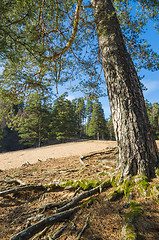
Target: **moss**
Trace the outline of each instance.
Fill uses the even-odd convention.
[[[125,180],[124,181],[122,185],[122,189],[124,190],[124,194],[127,199],[129,198],[131,192],[133,192],[133,186],[135,185],[133,180],[130,178],[129,178]]]
[[[81,208],[84,208],[91,205],[95,200],[98,200],[96,198],[92,197],[91,197],[81,205]]]
[[[119,180],[121,176],[120,173],[117,173],[117,174],[113,176],[111,180],[111,184],[113,187],[117,187]]]
[[[112,190],[107,196],[106,194],[105,200],[109,200],[113,201],[118,199],[122,197],[123,195],[123,191],[120,187],[115,190]]]
[[[137,235],[135,231],[135,226],[134,228],[133,224],[129,223],[127,223],[123,226],[122,230],[122,234],[120,235],[122,235],[122,239],[125,240],[134,240],[132,239],[136,240],[137,239]]]
[[[138,192],[142,195],[145,196],[150,196],[150,185],[147,178],[144,176],[144,180],[143,177],[138,180],[137,181],[136,183]]]
[[[152,195],[155,201],[156,200],[158,203],[159,201],[159,187],[157,185],[153,185],[151,191]]]
[[[123,240],[134,239],[138,239],[138,235],[135,228],[134,223],[135,223],[135,219],[139,217],[143,212],[143,210],[141,204],[138,203],[134,201],[130,201],[129,208],[129,212],[124,214],[123,215],[125,221],[122,231],[122,238]]]
[[[139,217],[143,212],[143,208],[142,208],[141,204],[140,204],[135,201],[130,201],[130,206],[129,204],[131,211],[135,217]]]
[[[100,177],[108,175],[106,172],[103,172],[99,174]]]
[[[95,187],[101,184],[102,182],[99,180],[94,180],[80,179],[82,180],[73,181],[75,180],[61,181],[63,182],[59,185],[64,188],[70,187],[75,188],[75,189],[80,188],[84,190],[87,190]]]

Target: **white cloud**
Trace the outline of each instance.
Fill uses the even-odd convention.
[[[145,87],[146,85],[147,91],[145,92],[149,93],[157,90],[158,89],[159,91],[159,80],[145,80],[144,83]]]
[[[74,95],[69,95],[68,94],[67,99],[71,101],[76,98]]]

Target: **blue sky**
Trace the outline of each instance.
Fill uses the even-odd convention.
[[[149,90],[145,91],[144,90],[144,95],[145,99],[148,99],[151,103],[158,102],[159,102],[159,70],[154,72],[148,71],[142,71],[141,74],[145,75],[144,80],[143,78],[143,83],[147,88]],[[153,29],[151,25],[149,25],[146,33],[144,37],[146,38],[148,43],[150,43],[154,51],[156,51],[159,55],[159,33],[158,33]]]
[[[152,72],[147,70],[143,70],[140,72],[140,76],[143,76],[144,74],[144,78],[142,81],[143,83],[147,89],[146,91],[143,91],[144,96],[150,103],[159,102],[159,70],[154,72]],[[152,47],[154,51],[156,51],[159,55],[159,34],[154,30],[152,25],[150,23],[147,30],[148,31],[144,34],[143,39],[144,37],[147,41]],[[99,99],[102,103],[105,114],[106,119],[107,118],[109,117],[111,113],[110,110],[108,97],[103,97]],[[74,94],[70,93],[68,97],[68,99],[72,100],[73,98],[80,97],[82,93],[78,93]]]

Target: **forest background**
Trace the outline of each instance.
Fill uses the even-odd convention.
[[[85,97],[72,99],[76,96],[80,96],[77,92],[71,94],[70,91],[68,96],[64,93],[61,97],[60,96],[66,88],[64,83],[68,83],[68,76],[63,74],[62,78],[58,76],[58,62],[54,72],[55,83],[54,89],[56,89],[56,97],[54,98],[54,102],[47,96],[40,96],[36,93],[32,94],[28,99],[18,105],[13,103],[12,107],[5,110],[6,114],[4,117],[4,103],[1,103],[1,123],[1,151],[7,151],[20,149],[24,147],[35,146],[39,146],[46,144],[53,143],[57,141],[65,141],[71,138],[81,138],[114,139],[114,134],[111,116],[108,104],[108,100],[105,100],[106,96],[100,98],[105,90],[106,86],[103,82],[104,76],[101,72],[101,83],[96,83],[96,79],[100,80],[96,74],[94,76],[96,89],[83,90],[90,82],[86,82],[81,88],[85,94],[79,93]],[[139,73],[141,76],[146,75],[146,79],[142,79],[145,88],[146,87],[148,91],[144,91],[146,97],[151,101],[152,98],[152,104],[146,99],[146,104],[147,110],[151,125],[156,139],[158,139],[158,127],[159,129],[158,118],[159,113],[158,104],[155,98],[158,98],[157,93],[158,85],[156,80],[158,75],[154,72],[150,74],[145,70],[139,68]],[[142,32],[141,37],[146,38],[156,52],[158,52],[158,35],[152,27],[153,23],[149,20],[146,31]],[[8,75],[3,73],[1,77],[7,79]],[[63,123],[59,118],[63,118],[68,123]],[[155,66],[151,66],[151,70],[156,70]],[[96,39],[94,39],[94,43],[96,46]],[[86,78],[83,74],[83,79],[81,82]],[[70,88],[72,83],[69,80]],[[97,68],[97,73],[99,70],[99,65]],[[2,71],[4,68],[5,64],[3,64]],[[91,97],[89,100],[89,93]],[[63,86],[59,85],[62,83]]]

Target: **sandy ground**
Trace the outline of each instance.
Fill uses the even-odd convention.
[[[24,150],[16,151],[5,153],[1,153],[0,156],[0,170],[6,170],[8,169],[20,167],[27,162],[31,164],[38,162],[38,160],[44,161],[50,158],[54,158],[56,159],[65,157],[78,156],[88,154],[88,153],[102,150],[108,147],[112,147],[117,145],[115,141],[99,141],[96,140],[92,141],[87,141],[75,142],[59,144],[47,146],[45,147],[28,149]],[[159,147],[159,141],[158,139],[157,143],[158,149]]]
[[[83,141],[81,142],[75,142],[59,144],[44,147],[38,148],[16,151],[5,153],[1,153],[0,156],[0,169],[3,170],[20,167],[27,162],[31,163],[32,164],[38,162],[38,160],[44,161],[49,158],[55,158],[75,156],[79,155],[83,155],[91,152],[98,151],[102,150],[107,147],[111,147],[116,146],[116,142],[114,141]]]

